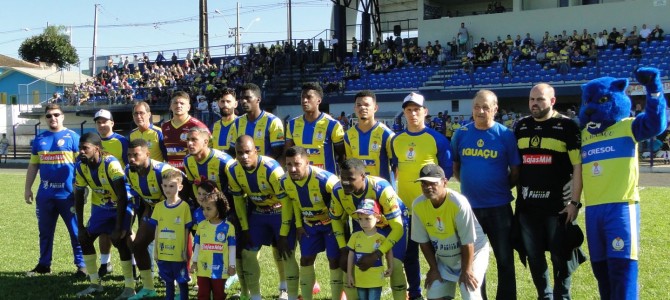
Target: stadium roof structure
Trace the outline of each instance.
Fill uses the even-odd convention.
[[[33,63],[28,62],[23,60],[16,59],[5,55],[0,54],[0,67],[13,67],[34,68],[38,68],[39,66]]]

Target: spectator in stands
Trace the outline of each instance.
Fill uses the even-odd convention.
[[[594,61],[594,63],[597,59],[598,54],[598,50],[595,44],[591,44],[589,50],[587,54],[587,60]]]
[[[513,46],[517,49],[518,49],[523,45],[523,41],[520,36],[521,35],[517,35],[515,40],[514,41]]]
[[[651,36],[650,34],[651,39],[660,40],[658,41],[663,40],[664,36],[664,30],[659,27],[661,26],[657,24],[653,30],[652,29]]]
[[[609,34],[607,40],[608,38],[608,44],[610,45],[612,45],[616,44],[617,39],[620,35],[620,34],[614,26]]]
[[[56,93],[53,93],[52,98],[49,99],[48,103],[53,104],[60,104],[62,101],[60,94],[58,92],[54,92]]]
[[[635,27],[634,25],[633,30],[631,30],[626,39],[626,42],[627,46],[631,47],[634,45],[639,45],[640,41],[640,36],[638,35],[636,25]]]
[[[650,37],[651,37],[652,30],[650,28],[649,29],[645,23],[644,25],[643,23],[642,28],[639,33],[639,35],[641,39],[647,42],[649,42],[651,41]]]
[[[465,27],[464,23],[461,23],[461,25],[458,31],[457,39],[458,38],[459,53],[463,53],[467,51],[467,43],[470,37],[468,29]]]
[[[523,45],[534,46],[535,44],[535,42],[530,35],[530,33],[526,33],[526,36],[523,41]]]
[[[203,123],[208,124],[209,124],[209,104],[208,104],[206,96],[205,96],[201,93],[196,97],[197,101],[197,105],[196,108],[198,112],[198,119],[200,119]]]
[[[641,48],[636,44],[634,44],[629,54],[629,57],[637,60],[638,64],[642,56],[643,53]]]
[[[339,57],[338,49],[339,45],[339,42],[335,34],[333,34],[331,39],[330,42],[332,52],[331,57],[331,61],[335,61],[336,58]]]
[[[601,32],[597,34],[599,35],[598,36],[595,41],[595,45],[598,50],[603,50],[607,48],[608,42],[606,33]]]
[[[577,50],[574,50],[571,56],[570,57],[570,62],[569,62],[571,67],[575,67],[580,68],[586,65],[586,60],[584,56]]]

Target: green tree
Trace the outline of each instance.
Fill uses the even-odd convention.
[[[37,61],[50,63],[54,64],[60,68],[79,63],[79,58],[75,48],[70,44],[69,37],[65,32],[65,26],[48,26],[42,34],[30,37],[23,42],[19,48],[19,54],[21,58],[27,61]]]

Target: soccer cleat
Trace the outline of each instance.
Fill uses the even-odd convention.
[[[80,280],[86,279],[88,275],[85,267],[79,267],[76,272],[75,272],[73,276],[77,279]]]
[[[136,294],[133,288],[124,288],[123,292],[118,296],[114,299],[117,300],[125,300],[136,295]]]
[[[282,291],[281,289],[279,295],[277,299],[280,300],[288,300],[288,294],[286,290],[282,289]]]
[[[143,288],[133,296],[127,299],[130,300],[135,300],[139,299],[148,298],[158,297],[158,296],[155,290],[143,289],[145,288]]]
[[[90,286],[85,289],[81,291],[76,294],[77,297],[81,297],[95,294],[103,291],[103,287],[101,285],[97,284],[91,284]]]
[[[29,277],[43,274],[47,274],[51,273],[51,271],[50,267],[41,265],[42,264],[38,264],[35,268],[27,272],[26,271],[26,276],[30,276]]]
[[[225,289],[227,289],[235,283],[239,281],[239,278],[237,274],[234,275],[230,277],[226,280]]]
[[[98,276],[101,278],[108,274],[111,274],[113,271],[113,267],[111,263],[109,264],[101,264],[98,270]]]

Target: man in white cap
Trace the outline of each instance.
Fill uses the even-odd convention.
[[[451,176],[452,164],[449,143],[444,135],[426,126],[425,121],[428,112],[423,95],[412,92],[403,100],[402,109],[407,122],[407,128],[392,138],[391,142],[392,162],[392,167],[397,175],[397,188],[399,196],[407,207],[411,207],[414,200],[422,195],[420,183],[415,182],[416,175],[423,166],[431,163],[440,165],[444,170],[448,170],[447,178]],[[404,264],[409,286],[409,299],[421,299],[420,274],[418,255],[418,244],[410,239],[408,243]]]
[[[448,181],[442,168],[434,164],[428,164],[422,168],[416,181],[421,183],[423,195],[414,201],[413,208],[411,238],[419,244],[430,269],[426,272],[427,299],[454,299],[457,284],[463,299],[482,299],[480,290],[482,281],[487,269],[489,256],[489,246],[488,241],[469,204],[468,200],[461,194],[446,187]]]

